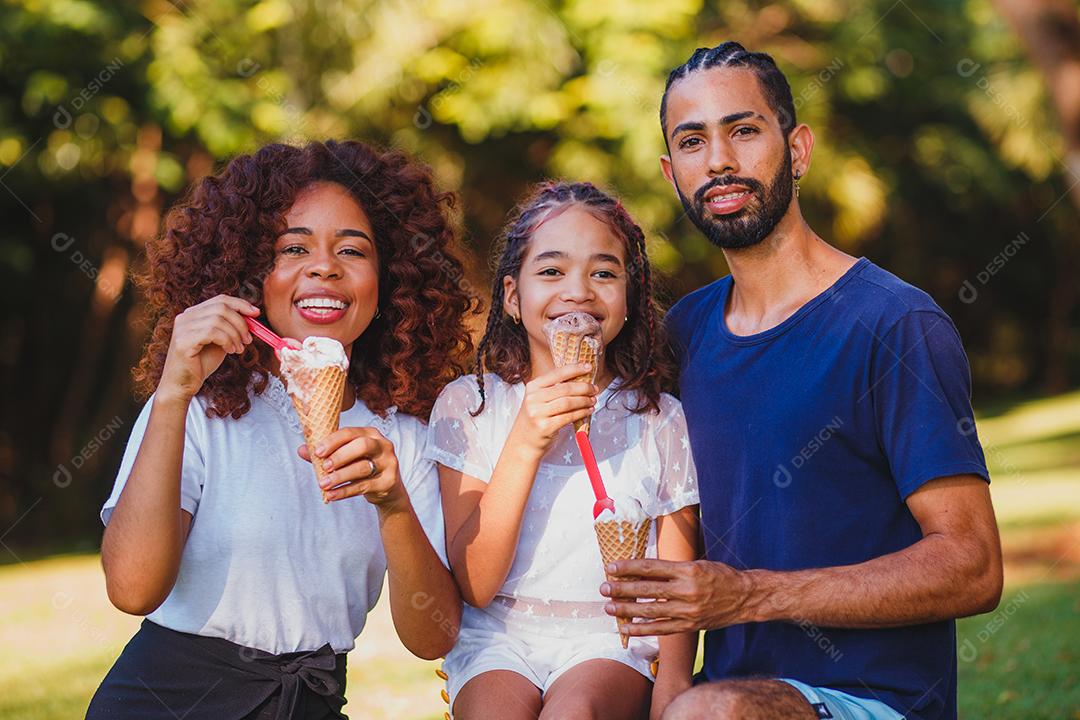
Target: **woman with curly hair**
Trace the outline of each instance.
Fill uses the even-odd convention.
[[[475,303],[460,287],[461,266],[453,253],[454,234],[446,213],[453,198],[435,190],[429,171],[398,152],[382,152],[360,142],[328,142],[299,148],[276,144],[232,160],[222,172],[199,181],[186,199],[168,212],[162,235],[147,247],[148,269],[141,281],[152,311],[153,334],[135,375],[140,389],[150,396],[135,425],[112,493],[100,513],[106,526],[101,553],[109,596],[116,608],[147,617],[95,694],[88,718],[343,718],[346,660],[388,573],[392,614],[399,637],[413,654],[430,659],[445,655],[455,641],[462,600],[447,567],[436,469],[424,456],[427,417],[441,386],[464,371],[462,361],[472,349],[463,320]],[[317,447],[314,461],[324,463],[329,503],[324,505],[298,421],[271,348],[253,341],[244,318],[259,316],[280,335],[300,339],[323,335],[341,341],[350,360],[339,430]]]
[[[593,495],[570,424],[592,414],[590,438],[616,513],[640,505],[645,514],[658,519],[646,555],[675,560],[695,559],[697,486],[681,404],[664,390],[674,378],[673,361],[652,293],[653,280],[642,231],[618,201],[588,183],[544,183],[514,211],[504,234],[486,332],[479,347],[475,378],[464,377],[451,383],[438,398],[429,425],[428,456],[438,462],[450,563],[465,600],[460,637],[444,663],[453,713],[457,718],[628,717],[659,716],[668,702],[689,685],[697,638],[693,634],[631,639],[626,648],[600,591],[605,575],[593,527]],[[556,368],[543,326],[569,313],[588,313],[598,322],[606,348],[594,384],[576,379],[592,369],[586,364]],[[660,659],[654,686],[651,661]]]

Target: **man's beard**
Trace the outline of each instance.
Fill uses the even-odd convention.
[[[729,175],[719,176],[696,190],[692,203],[677,187],[678,194],[687,214],[698,229],[716,246],[726,249],[746,248],[760,243],[773,231],[790,206],[793,192],[792,173],[792,161],[790,148],[786,148],[784,160],[768,187],[764,188],[761,182],[751,178]],[[740,184],[749,189],[753,195],[750,202],[737,212],[725,215],[715,215],[705,207],[704,195],[713,188]]]

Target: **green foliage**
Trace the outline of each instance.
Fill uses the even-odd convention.
[[[159,122],[166,131],[154,173],[165,191],[178,193],[186,183],[185,160],[203,147],[218,161],[270,141],[355,136],[400,146],[431,161],[445,185],[464,194],[465,217],[479,251],[485,250],[503,212],[529,182],[547,174],[585,178],[615,187],[650,233],[657,263],[673,275],[679,292],[702,284],[724,270],[721,255],[706,250],[656,168],[664,148],[656,116],[666,73],[698,46],[733,38],[774,55],[791,80],[798,113],[818,134],[813,166],[803,185],[805,211],[825,238],[852,252],[869,254],[926,288],[958,316],[962,328],[986,316],[956,302],[962,282],[978,272],[1017,232],[1027,231],[1043,249],[1030,249],[1023,264],[1043,263],[1075,210],[1065,203],[1042,219],[1063,190],[1060,140],[1050,122],[1040,78],[986,0],[923,4],[842,1],[768,4],[744,0],[706,5],[696,0],[663,3],[512,0],[369,2],[198,0],[183,3],[145,2],[140,14],[90,2],[24,2],[6,6],[3,70],[11,91],[0,116],[0,164],[20,167],[30,194],[56,184],[92,184],[125,176],[139,126]],[[976,380],[988,388],[1028,385],[1039,379],[1040,340],[1037,323],[1005,350],[1025,365],[1008,371],[979,364]],[[1045,311],[1046,283],[1014,271],[994,279],[994,297],[1034,296],[1023,308],[1003,309],[1002,323],[1019,324],[1022,310]],[[974,354],[1001,351],[981,327],[972,333]],[[47,127],[58,106],[73,114],[71,128]]]
[[[130,272],[161,211],[192,181],[231,156],[268,142],[351,136],[400,147],[431,163],[443,187],[460,192],[468,246],[484,257],[507,211],[530,183],[551,174],[591,180],[614,188],[646,230],[654,260],[668,275],[674,298],[727,272],[722,255],[695,232],[659,171],[657,158],[665,150],[657,115],[667,72],[698,47],[730,39],[772,53],[791,81],[799,119],[810,124],[817,137],[812,168],[802,183],[801,205],[812,226],[829,241],[854,254],[863,254],[929,292],[955,318],[970,355],[978,393],[1010,393],[1077,379],[1078,343],[1073,271],[1080,255],[1060,135],[1052,123],[1042,81],[987,0],[951,0],[935,3],[839,0],[752,1],[648,0],[262,0],[145,0],[137,5],[84,0],[0,0],[0,257],[1,343],[10,371],[3,390],[11,408],[46,407],[29,422],[9,410],[0,433],[0,518],[52,488],[51,473],[115,413],[129,417],[127,372],[141,343],[137,296],[127,284],[113,305],[101,305],[101,271],[108,260]],[[1021,232],[1029,239],[995,269],[990,266]],[[100,494],[108,478],[95,474],[81,492]],[[99,467],[115,467],[117,443]],[[75,240],[57,251],[57,235]],[[72,513],[83,505],[70,492]]]

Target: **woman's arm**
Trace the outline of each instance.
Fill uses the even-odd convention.
[[[659,637],[659,667],[653,690],[650,714],[651,720],[658,720],[669,703],[679,694],[690,687],[698,640],[697,631]],[[697,556],[698,532],[698,507],[693,505],[657,519],[657,549],[659,558],[671,560],[694,560]]]
[[[579,364],[562,367],[540,376],[526,385],[525,397],[488,483],[441,465],[439,471],[450,563],[465,600],[475,607],[484,607],[489,604],[505,581],[515,556],[525,509],[540,462],[562,427],[592,413],[597,388],[590,383],[568,381],[583,374],[588,366]]]
[[[429,543],[407,495],[403,493],[404,498],[394,505],[379,508],[380,527],[387,560],[391,611],[395,626],[402,643],[415,655],[429,661],[446,655],[457,639],[462,607],[461,596],[452,577]]]
[[[155,610],[169,594],[175,582],[193,515],[180,509],[181,481],[187,412],[191,402],[209,376],[220,366],[227,353],[240,353],[252,339],[242,316],[256,316],[260,312],[253,305],[234,297],[220,295],[186,310],[175,318],[170,345],[145,432],[130,473],[105,530],[102,546],[102,561],[109,598],[120,611],[143,616]]]
[[[163,602],[175,583],[192,516],[180,507],[180,482],[188,401],[178,398],[155,396],[146,430],[131,472],[106,527],[102,544],[102,560],[109,600],[121,611],[135,615],[147,615]]]

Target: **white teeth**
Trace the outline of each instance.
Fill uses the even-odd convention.
[[[310,308],[333,309],[338,309],[342,310],[346,309],[347,304],[339,300],[330,298],[318,297],[312,297],[299,300],[295,303],[298,308]]]
[[[721,201],[732,200],[749,194],[749,191],[741,191],[743,192],[732,193],[720,195],[716,195],[710,198],[708,202],[717,202]]]

